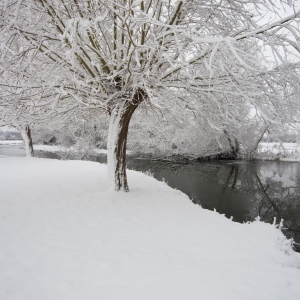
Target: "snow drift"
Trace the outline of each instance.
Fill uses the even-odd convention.
[[[218,214],[192,204],[186,195],[152,178],[138,172],[128,171],[131,188],[130,193],[116,192],[108,189],[106,166],[98,163],[78,161],[64,161],[30,158],[0,158],[0,299],[5,300],[46,300],[141,299],[145,300],[186,299],[285,299],[300,299],[300,255],[292,250],[291,244],[275,226],[257,221],[250,224],[235,223]]]

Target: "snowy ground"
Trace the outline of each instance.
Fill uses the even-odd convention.
[[[50,145],[35,145],[34,143],[33,148],[34,146],[34,150],[42,151],[57,152],[66,152],[70,150],[71,149],[62,146]]]
[[[0,158],[0,300],[95,300],[104,299],[141,300],[192,299],[216,300],[267,299],[300,300],[300,254],[294,252],[282,233],[272,225],[256,221],[250,224],[234,223],[218,213],[205,210],[191,203],[187,196],[150,177],[134,171],[128,171],[131,192],[125,193],[107,190],[106,166],[98,163],[82,161],[63,161],[33,158]]]
[[[73,147],[68,148],[61,146],[43,145],[34,145],[34,150],[44,151],[55,152],[67,152],[78,151],[78,149],[71,148]],[[107,154],[107,150],[103,149],[93,149],[93,152],[99,154]]]
[[[20,145],[24,143],[23,140],[0,140],[0,145]]]

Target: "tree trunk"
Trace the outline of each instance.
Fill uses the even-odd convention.
[[[129,190],[127,179],[126,170],[126,150],[128,130],[130,120],[134,112],[138,106],[144,99],[145,93],[143,90],[138,90],[132,100],[124,100],[124,102],[116,105],[111,112],[110,118],[108,138],[107,149],[108,150],[107,157],[108,172],[109,184],[117,191],[123,191],[128,192]]]
[[[233,158],[237,158],[237,157],[239,150],[239,145],[238,141],[236,137],[234,137],[234,141],[232,141],[232,139],[227,131],[227,130],[224,129],[223,131],[225,134],[225,135],[230,147],[230,151],[231,155]]]
[[[28,157],[34,157],[33,143],[32,142],[31,131],[29,125],[26,125],[25,128],[26,129],[21,131],[21,133],[24,141],[26,153],[27,158]]]
[[[250,159],[253,159],[254,154],[257,150],[258,146],[267,130],[268,130],[269,126],[267,125],[265,125],[262,129],[260,133],[259,133],[257,138],[255,142],[254,142],[251,150],[250,151]]]

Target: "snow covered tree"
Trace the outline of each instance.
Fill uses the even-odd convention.
[[[266,12],[277,12],[272,1],[260,0],[241,1],[236,0],[96,0],[7,0],[1,3],[0,33],[1,53],[1,77],[11,78],[8,84],[9,88],[22,86],[26,93],[34,95],[30,100],[34,107],[42,107],[41,114],[48,110],[55,110],[59,114],[66,111],[88,109],[107,111],[110,116],[108,140],[108,160],[109,180],[116,190],[128,191],[126,172],[126,146],[129,122],[135,110],[143,103],[148,107],[163,111],[166,101],[181,109],[197,109],[206,125],[221,131],[228,119],[235,123],[245,106],[254,105],[268,121],[274,117],[268,114],[277,109],[291,91],[278,82],[274,83],[272,77],[286,69],[291,77],[295,76],[286,62],[290,56],[299,51],[299,11],[294,11],[290,16],[272,21],[263,19]],[[263,47],[269,47],[278,61],[275,67],[269,68],[262,55]],[[287,1],[292,6],[294,1]],[[297,52],[290,52],[291,47]]]
[[[24,117],[25,112],[26,114],[26,107],[20,106],[18,109],[0,105],[0,126],[7,126],[12,127],[21,132],[22,138],[23,138],[26,152],[26,156],[30,157],[34,157],[33,142],[32,144],[31,126],[28,118],[27,121]]]
[[[222,127],[218,130],[208,125],[199,115],[197,109],[193,110],[172,105],[172,102],[168,108],[168,103],[165,103],[163,112],[158,110],[152,110],[146,109],[142,103],[138,111],[134,114],[129,128],[130,134],[128,137],[128,150],[141,154],[149,155],[170,160],[178,160],[186,158],[191,159],[215,157],[224,154],[224,158],[231,150],[227,140],[224,136],[224,129],[222,132]],[[233,124],[229,130],[233,131]],[[180,114],[175,112],[180,111]]]
[[[96,115],[91,111],[84,110],[80,115],[78,112],[75,114],[68,114],[67,118],[55,118],[52,122],[39,127],[35,130],[34,141],[38,144],[54,144],[70,148],[67,152],[65,151],[60,154],[65,158],[88,159],[89,160],[95,156],[97,149],[106,149],[107,143],[107,136],[108,128],[107,115],[101,116],[98,111]]]

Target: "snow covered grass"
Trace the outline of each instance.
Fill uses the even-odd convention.
[[[230,221],[223,216],[192,204],[186,195],[146,175],[128,170],[131,192],[125,193],[108,190],[106,166],[95,162],[77,161],[65,161],[31,158],[0,158],[0,300],[59,300],[128,299],[159,300],[208,299],[237,300],[279,299],[300,300],[300,255],[292,250],[290,243],[275,226],[257,221],[250,224],[241,224]]]
[[[34,144],[33,146],[34,150],[42,151],[55,152],[65,152],[69,151],[69,148],[63,147],[64,146],[48,145],[38,145]]]
[[[0,140],[0,145],[20,145],[24,144],[24,141],[22,140]]]
[[[42,151],[57,152],[68,152],[77,151],[79,150],[73,147],[67,148],[67,147],[51,145],[33,145],[35,151],[36,150]],[[107,154],[107,150],[103,149],[93,149],[93,153],[94,152],[98,154]]]

